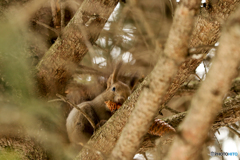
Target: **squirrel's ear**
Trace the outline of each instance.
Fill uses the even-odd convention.
[[[113,74],[111,74],[107,81],[107,89],[109,89],[113,83],[113,79],[112,81],[113,77]]]
[[[122,65],[122,61],[120,61],[120,63],[119,61],[115,67],[114,71],[112,75],[113,75],[112,78],[112,82],[114,83],[118,81],[118,77],[119,71]]]
[[[114,71],[110,76],[108,79],[107,84],[107,89],[110,88],[110,87],[112,84],[117,82],[118,80],[118,74],[122,64],[122,62],[118,62],[116,66],[115,67]]]

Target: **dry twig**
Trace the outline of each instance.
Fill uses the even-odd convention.
[[[76,105],[67,100],[68,99],[63,96],[58,94],[55,95],[58,97],[63,101],[67,103],[81,112],[84,116],[90,123],[94,129],[95,131],[96,127],[96,126],[92,119],[84,112]]]

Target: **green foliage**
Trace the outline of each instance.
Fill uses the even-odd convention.
[[[29,50],[29,44],[31,37],[27,29],[27,26],[17,21],[13,23],[8,23],[4,22],[0,23],[0,96],[0,129],[1,127],[0,135],[3,136],[11,134],[15,137],[19,137],[25,139],[26,137],[36,139],[36,144],[39,144],[48,148],[48,154],[54,159],[64,158],[63,152],[60,143],[61,133],[64,126],[60,126],[64,123],[62,115],[60,113],[61,108],[59,104],[52,103],[48,103],[41,99],[37,98],[37,91],[35,87],[35,81],[34,77],[35,71],[35,67],[31,65],[31,54]],[[0,154],[0,159],[6,159],[11,160],[22,159],[23,156],[28,156],[22,150],[23,154],[2,147],[3,150]],[[35,154],[38,152],[42,152],[42,154],[46,154],[44,150],[38,151],[36,149],[36,153],[26,153],[31,154]],[[2,146],[0,145],[0,151]]]
[[[20,154],[12,151],[10,150],[8,151],[0,151],[0,159],[3,160],[21,160],[22,158]]]

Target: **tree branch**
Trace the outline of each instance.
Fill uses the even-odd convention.
[[[100,33],[108,19],[118,2],[118,0],[109,1],[107,0],[85,0],[82,4],[78,11],[62,32],[60,37],[56,41],[52,47],[47,52],[39,63],[37,67],[38,71],[38,82],[41,95],[50,96],[55,96],[56,93],[63,94],[67,82],[71,77],[75,64],[80,62],[88,50],[86,43],[86,41],[92,43],[96,41]],[[87,33],[81,34],[81,27],[84,27]]]
[[[195,25],[195,29],[191,38],[191,42],[190,43],[192,47],[204,45],[212,45],[216,43],[218,39],[219,35],[220,25],[218,24],[224,23],[228,16],[235,8],[239,4],[239,0],[235,1],[227,1],[218,1],[211,10],[207,10],[203,8],[202,10],[206,10],[205,12],[201,11],[198,17]],[[107,155],[109,155],[115,145],[118,138],[121,132],[134,108],[140,94],[143,88],[143,86],[147,84],[148,78],[146,78],[132,94],[129,99],[123,105],[107,122],[103,127],[97,131],[88,143],[90,145],[96,149]],[[163,101],[166,104],[176,92],[181,85],[185,82],[188,77],[192,72],[198,66],[202,59],[189,59],[183,63],[179,70],[177,75],[170,87]],[[100,158],[93,154],[88,154],[91,152],[85,148],[81,150],[81,151],[77,159],[91,160],[94,159],[102,159]],[[211,21],[209,20],[214,19],[217,14],[223,16],[215,21]],[[205,39],[199,38],[201,33],[201,35]],[[214,32],[215,29],[218,32]]]
[[[109,158],[113,160],[127,160],[133,158],[133,157],[139,148],[144,136],[147,132],[153,120],[157,113],[159,104],[168,88],[170,84],[171,80],[177,72],[178,66],[183,62],[186,55],[187,55],[188,45],[193,27],[194,23],[194,17],[200,7],[200,1],[187,1],[183,1],[176,11],[172,26],[169,35],[164,52],[160,57],[155,67],[151,73],[149,77],[149,83],[143,90],[136,105],[135,109],[129,118],[129,121],[123,129],[122,133],[118,141]]]
[[[220,29],[221,25],[225,22],[229,15],[235,10],[238,5],[240,1],[238,0],[223,0],[219,1],[215,1],[218,3],[213,3],[211,4],[211,8],[201,8],[199,16],[196,19],[195,26],[191,39],[189,46],[189,48],[194,48],[200,46],[213,45],[216,43],[220,36]],[[164,98],[163,103],[166,104],[175,94],[179,87],[183,84],[196,68],[197,68],[204,58],[204,56],[198,59],[190,58],[188,58],[179,68],[179,70],[177,75],[174,79],[170,87],[170,88]],[[210,49],[208,48],[199,48],[195,50],[196,53],[200,53],[204,55],[207,54]]]
[[[93,120],[80,108],[76,105],[72,103],[68,100],[66,100],[68,99],[63,96],[58,94],[56,96],[58,97],[63,101],[67,103],[78,110],[80,112],[84,115],[84,116],[89,122],[95,131],[96,127],[96,126]]]
[[[197,90],[202,82],[197,80],[193,80],[188,83],[186,82],[182,85],[181,86],[175,94],[175,96],[189,95],[193,95]],[[240,92],[240,77],[236,77],[238,78],[234,79],[233,84],[232,82],[231,88],[229,92],[231,93],[231,92],[233,93]],[[225,106],[229,105],[226,103],[224,103]],[[230,102],[233,99],[229,99]],[[237,101],[237,99],[234,100]],[[230,103],[231,105],[231,102]]]
[[[227,126],[227,127],[231,132],[235,134],[240,138],[240,133],[228,125]]]
[[[215,131],[221,127],[222,127],[233,124],[240,120],[240,106],[238,105],[239,106],[229,107],[225,108],[220,111],[217,116],[212,126],[212,129]],[[176,129],[186,116],[188,112],[181,112],[183,113],[176,114],[170,117],[164,118],[163,121],[167,123],[172,126],[172,127]]]
[[[220,45],[217,51],[217,55],[214,60],[206,79],[202,84],[197,93],[192,100],[191,107],[187,116],[179,127],[180,136],[176,137],[166,159],[167,160],[183,160],[194,159],[194,157],[198,156],[199,151],[207,137],[210,128],[218,112],[222,108],[220,108],[224,95],[230,87],[232,80],[237,74],[237,69],[239,65],[240,55],[238,48],[239,47],[238,43],[240,39],[240,33],[238,32],[238,28],[240,24],[239,21],[240,8],[236,13],[232,15],[226,25],[220,40]]]

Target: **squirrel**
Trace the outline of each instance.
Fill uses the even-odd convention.
[[[79,104],[78,106],[83,112],[87,114],[96,125],[102,124],[102,122],[106,122],[111,116],[112,115],[110,109],[106,106],[105,102],[109,100],[119,104],[123,104],[126,99],[130,96],[131,92],[131,90],[129,86],[121,81],[118,80],[118,74],[121,64],[120,62],[115,68],[113,73],[110,76],[107,81],[107,88],[106,90],[91,101],[87,101]],[[94,132],[94,129],[90,123],[81,112],[80,112],[75,108],[73,108],[69,114],[66,121],[66,126],[69,139],[71,143],[78,145],[79,143],[86,144]],[[80,145],[79,148],[81,148]]]

